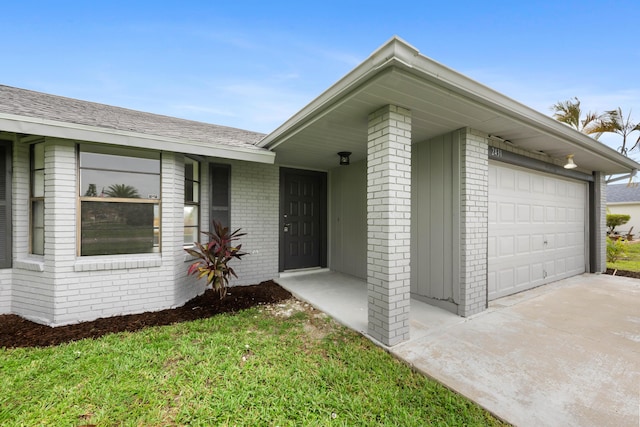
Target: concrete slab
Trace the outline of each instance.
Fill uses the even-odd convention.
[[[393,347],[391,351],[420,370],[480,404],[499,416],[519,426],[639,426],[640,422],[640,281],[603,275],[583,275],[496,301],[489,310],[447,329],[446,334],[413,340]]]
[[[504,419],[519,426],[640,426],[640,280],[602,275],[587,275],[575,277],[495,301],[484,313],[464,319],[440,309],[412,300],[411,311],[411,340],[388,349],[394,354],[423,372],[478,403]],[[362,280],[321,269],[311,279],[309,274],[281,278],[278,282],[298,296],[318,307],[346,325],[366,334],[366,286]]]
[[[367,332],[368,310],[367,285],[362,279],[325,269],[312,269],[292,272],[282,273],[276,282],[289,291],[298,298],[311,304],[315,307],[331,316],[339,322],[350,328],[368,336]],[[410,337],[417,338],[441,333],[449,325],[456,324],[464,321],[464,319],[445,310],[412,299],[410,307]]]

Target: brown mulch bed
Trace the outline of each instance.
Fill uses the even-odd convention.
[[[138,314],[109,317],[67,326],[53,327],[38,324],[27,320],[16,315],[0,315],[0,348],[25,347],[38,347],[51,346],[86,338],[96,338],[111,333],[139,330],[146,327],[166,325],[211,317],[218,314],[234,312],[259,305],[275,303],[291,298],[290,293],[272,281],[268,281],[255,285],[229,288],[227,295],[221,300],[217,294],[210,290],[188,302],[182,307]]]
[[[619,276],[635,278],[639,278],[640,280],[640,272],[634,272],[630,271],[620,270],[606,269],[606,274]]]

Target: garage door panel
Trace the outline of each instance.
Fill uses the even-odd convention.
[[[496,271],[492,272],[489,272],[487,278],[487,282],[488,294],[492,295],[496,293],[497,289]]]
[[[540,234],[531,234],[532,242],[533,243],[532,248],[532,252],[543,252],[545,248],[545,244],[544,243],[545,239],[544,235]]]
[[[512,289],[515,285],[514,276],[514,269],[512,268],[507,268],[498,272],[498,283],[506,286]]]
[[[553,197],[556,193],[556,185],[555,181],[549,178],[545,177],[544,180],[544,195]]]
[[[488,207],[488,222],[491,223],[496,223],[497,221],[497,213],[498,211],[497,206],[497,202],[489,202]]]
[[[540,224],[544,223],[544,206],[540,205],[533,205],[531,206],[532,218],[532,222]]]
[[[551,206],[547,206],[545,209],[545,223],[552,224],[556,222],[556,214],[555,216],[556,211],[555,207]]]
[[[530,254],[533,250],[532,241],[531,236],[527,235],[517,235],[516,238],[517,245],[516,246],[516,255]]]
[[[557,209],[556,207],[556,218],[557,222],[561,223],[565,223],[567,220],[566,211],[567,209],[562,207],[558,207]]]
[[[531,222],[531,209],[530,205],[526,204],[518,204],[517,207],[517,222],[519,223],[523,223],[527,224]]]
[[[516,284],[517,286],[521,286],[531,282],[532,280],[531,270],[530,266],[520,266],[517,270],[516,272],[517,276],[517,280]]]
[[[490,163],[489,211],[489,300],[585,272],[585,230],[586,184],[513,166]]]
[[[505,224],[511,223],[515,223],[515,205],[512,203],[500,203],[500,213],[498,217],[498,222]]]
[[[555,236],[555,243],[556,247],[560,248],[565,247],[569,245],[569,240],[571,240],[569,233],[557,233]]]
[[[515,240],[513,236],[500,236],[498,242],[498,256],[503,257],[508,257],[512,256],[515,252],[514,241]]]
[[[542,194],[544,194],[544,178],[540,176],[536,175],[532,176],[531,175],[532,191],[533,193]]]

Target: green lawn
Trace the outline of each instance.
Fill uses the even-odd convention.
[[[223,425],[257,426],[322,425],[367,425],[422,426],[427,425],[478,426],[502,424],[476,405],[417,373],[359,335],[342,327],[316,311],[298,311],[288,318],[277,313],[285,308],[267,306],[229,315],[221,315],[205,320],[118,334],[42,349],[0,349],[0,426],[76,426],[90,424],[101,426],[200,426]]]
[[[631,243],[628,242],[624,243],[625,249],[625,256],[624,256],[614,263],[607,262],[607,268],[629,271],[640,272],[640,242],[635,242]]]

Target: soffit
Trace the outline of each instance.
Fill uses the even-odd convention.
[[[489,102],[477,93],[461,90],[435,76],[426,75],[409,67],[393,65],[378,71],[361,84],[325,101],[323,105],[285,132],[272,139],[270,145],[276,153],[276,162],[282,165],[311,169],[328,170],[338,165],[337,151],[352,151],[351,161],[366,159],[367,131],[367,116],[388,103],[412,110],[412,143],[420,142],[464,127],[468,127],[512,142],[515,146],[531,152],[541,152],[561,162],[567,154],[574,154],[575,161],[583,172],[601,171],[608,173],[623,173],[631,171],[637,164],[620,156],[613,150],[557,122],[505,97],[511,103],[518,109],[532,114],[533,119],[497,102]]]

